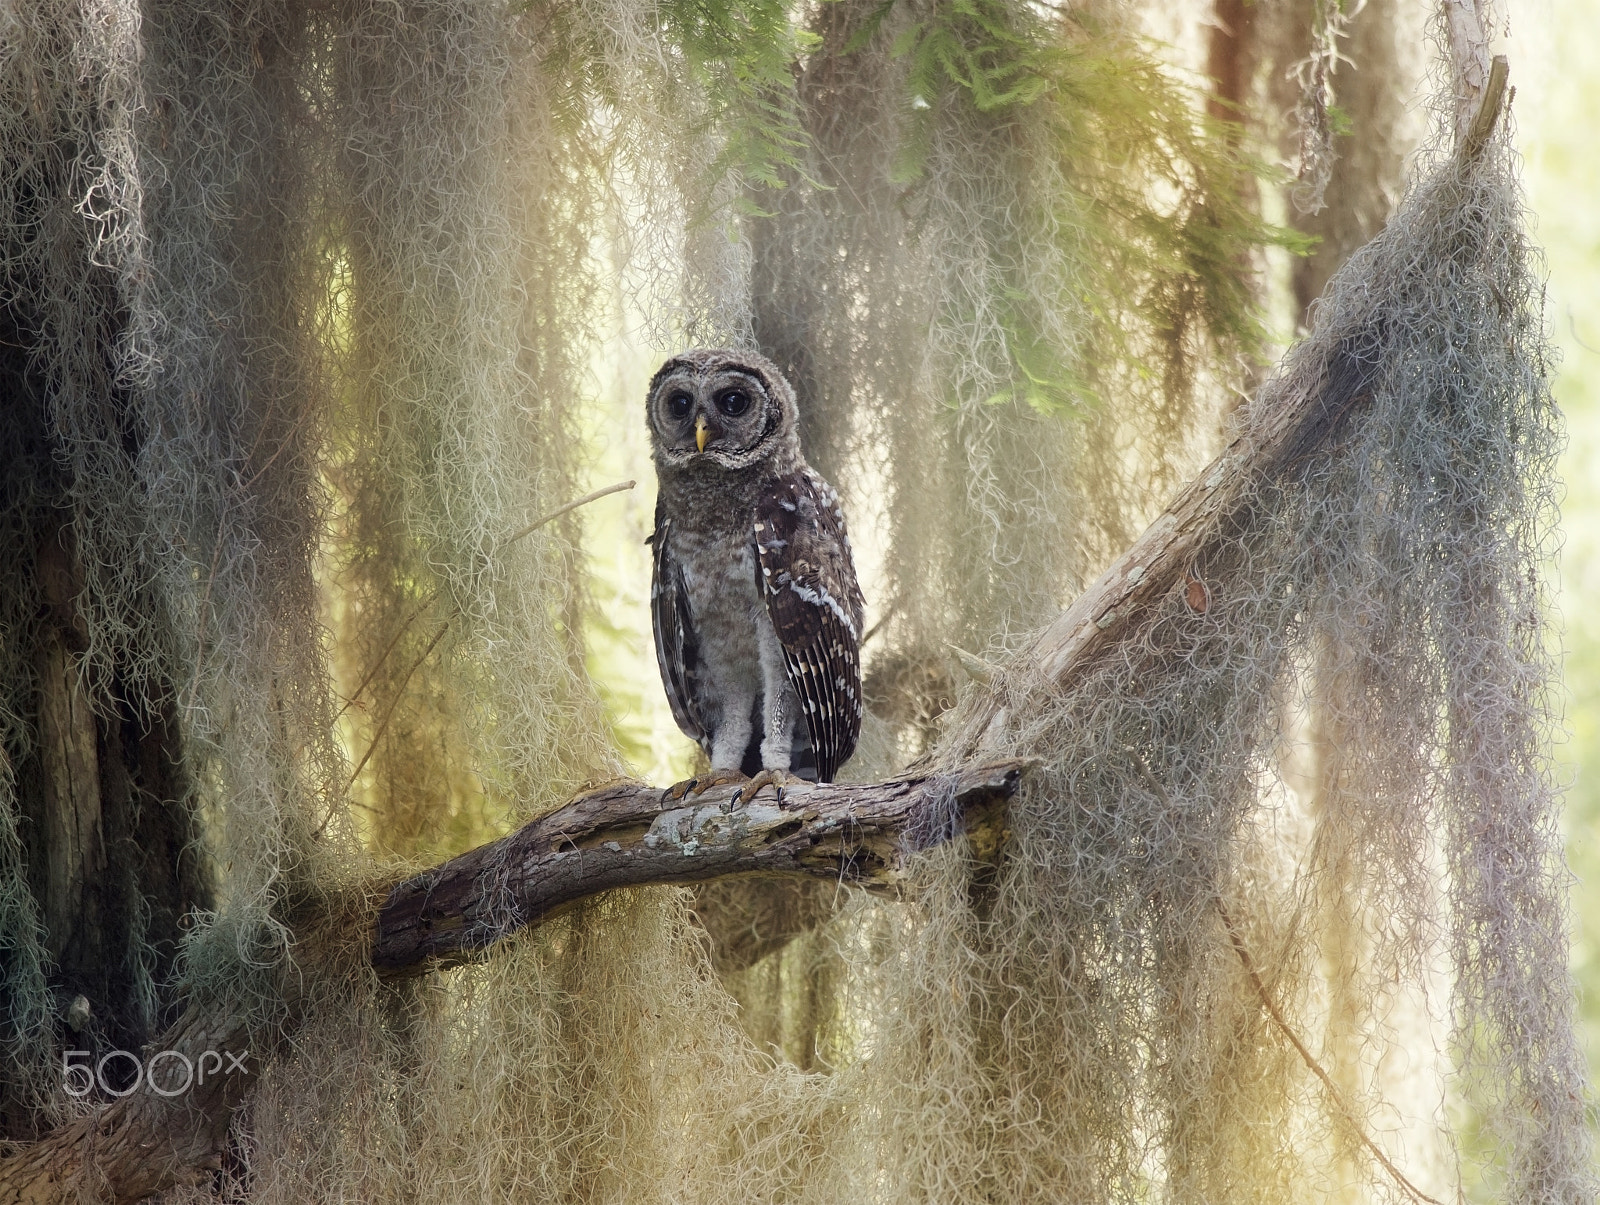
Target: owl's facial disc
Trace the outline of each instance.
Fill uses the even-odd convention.
[[[650,416],[657,435],[658,454],[663,463],[684,467],[703,458],[726,468],[738,468],[763,458],[778,415],[768,396],[765,380],[737,365],[721,366],[697,373],[691,365],[669,369],[657,383],[652,400]]]
[[[647,398],[647,411],[657,467],[681,470],[744,470],[787,452],[796,455],[794,430],[796,414],[792,392],[777,369],[757,354],[724,349],[700,349],[669,359],[653,378]]]
[[[671,371],[659,382],[650,399],[649,416],[660,454],[673,463],[682,464],[704,450],[704,444],[699,441],[699,430],[704,424],[704,416],[698,403],[700,384],[693,370],[685,366]]]

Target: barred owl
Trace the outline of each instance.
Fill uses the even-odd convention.
[[[804,460],[797,435],[798,410],[793,390],[775,366],[759,354],[703,348],[671,358],[656,372],[647,392],[647,414],[659,489],[653,536],[652,619],[660,673],[677,724],[709,754],[713,773],[672,788],[675,796],[754,775],[744,794],[773,783],[780,798],[791,776],[829,781],[855,749],[863,709],[859,652],[864,608],[837,494]]]

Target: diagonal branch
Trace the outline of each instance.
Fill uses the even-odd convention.
[[[994,755],[1008,746],[1007,682],[1039,681],[1060,690],[1111,651],[1144,635],[1142,623],[1160,600],[1181,589],[1193,610],[1204,611],[1210,598],[1201,570],[1206,554],[1226,540],[1251,505],[1261,482],[1292,470],[1312,452],[1329,445],[1350,418],[1368,404],[1376,350],[1375,331],[1350,332],[1319,374],[1291,372],[1273,382],[1251,420],[1204,470],[1188,483],[1132,546],[1060,615],[969,710],[948,746],[951,761]],[[1480,101],[1458,144],[1455,161],[1462,170],[1479,160],[1498,124],[1507,95],[1508,63],[1498,55],[1485,68]],[[1472,12],[1471,0],[1457,0],[1454,6]]]
[[[993,755],[1006,747],[1010,718],[1007,685],[1041,682],[1060,691],[1115,649],[1143,637],[1147,619],[1162,599],[1179,590],[1193,610],[1205,611],[1211,594],[1203,578],[1205,554],[1224,541],[1255,500],[1261,481],[1283,474],[1315,450],[1333,441],[1348,419],[1370,401],[1371,352],[1367,340],[1358,336],[1347,339],[1317,377],[1291,376],[1276,382],[1280,394],[1203,470],[1184,487],[1134,544],[1037,637],[988,690],[974,700],[948,745],[952,761]]]

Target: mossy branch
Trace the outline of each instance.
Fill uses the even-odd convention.
[[[1143,636],[1144,623],[1162,598],[1181,590],[1190,608],[1203,612],[1210,601],[1203,570],[1206,555],[1232,531],[1254,500],[1260,481],[1286,473],[1333,439],[1349,418],[1370,402],[1371,332],[1357,332],[1347,337],[1321,376],[1307,380],[1294,379],[1185,487],[1125,553],[1042,632],[1033,645],[973,703],[948,749],[957,757],[995,756],[1007,747],[1009,683],[1037,684],[1041,679],[1062,689],[1116,646]],[[1462,165],[1479,159],[1496,125],[1506,93],[1507,60],[1496,56],[1480,106],[1458,151]]]
[[[992,687],[976,697],[947,747],[956,758],[994,756],[1009,744],[1013,685],[1025,692],[1040,687],[1064,690],[1083,672],[1126,642],[1139,640],[1161,600],[1181,591],[1189,608],[1203,613],[1211,603],[1205,576],[1205,554],[1225,540],[1256,499],[1260,481],[1284,473],[1335,436],[1350,416],[1370,402],[1369,364],[1360,338],[1347,340],[1320,378],[1285,390],[1269,413],[1234,436],[1224,450],[1183,488],[1133,545],[1040,634],[1032,646],[996,677]]]
[[[623,886],[688,882],[747,875],[806,875],[877,890],[892,890],[903,876],[908,855],[964,832],[982,855],[994,855],[1002,844],[1005,803],[1016,792],[1025,763],[1011,760],[967,766],[956,773],[905,777],[874,784],[802,784],[788,788],[782,806],[766,794],[735,804],[733,785],[712,789],[698,799],[664,800],[660,788],[626,780],[594,790],[516,832],[396,886],[378,913],[372,958],[384,974],[412,974],[468,958],[524,925],[538,922],[598,893]]]

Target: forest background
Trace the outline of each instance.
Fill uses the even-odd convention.
[[[1592,1082],[1600,1081],[1600,605],[1600,419],[1600,165],[1590,117],[1600,111],[1600,0],[1526,0],[1509,13],[1512,36],[1504,45],[1513,62],[1518,149],[1525,158],[1525,185],[1548,268],[1547,318],[1560,356],[1553,390],[1567,421],[1569,441],[1561,460],[1564,539],[1557,567],[1558,628],[1563,634],[1570,739],[1560,750],[1568,775],[1567,854],[1574,877],[1573,969],[1579,985],[1581,1026]],[[639,480],[636,490],[589,506],[586,517],[594,536],[586,544],[596,604],[587,638],[590,671],[604,698],[615,740],[645,778],[655,782],[675,781],[691,771],[694,750],[677,730],[657,680],[648,616],[649,553],[643,541],[652,523],[654,498],[641,405],[645,384],[658,358],[638,333],[641,317],[622,308],[616,336],[592,365],[597,393],[590,400],[584,436],[591,453],[587,485],[597,489],[626,478]],[[467,803],[438,852],[452,852],[498,834],[494,820]],[[1274,308],[1275,359],[1295,335],[1289,300],[1280,296]],[[1269,249],[1278,278],[1287,276],[1289,251]],[[853,534],[857,544],[874,545],[872,525],[858,522]],[[1168,46],[1175,58],[1196,57],[1181,46]],[[1154,34],[1183,34],[1183,21]],[[1422,103],[1421,89],[1407,100],[1412,109]]]
[[[1568,423],[1569,442],[1559,465],[1566,492],[1562,513],[1564,537],[1557,573],[1570,739],[1560,750],[1568,772],[1567,855],[1575,878],[1573,969],[1579,984],[1582,1033],[1593,1082],[1600,1082],[1600,605],[1600,363],[1600,153],[1594,144],[1593,115],[1600,114],[1600,0],[1533,0],[1513,6],[1510,16],[1518,148],[1525,158],[1525,185],[1548,266],[1547,318],[1561,355],[1553,390]],[[589,435],[595,454],[589,477],[596,488],[631,475],[645,477],[624,503],[600,502],[589,513],[599,537],[589,544],[600,608],[617,623],[591,633],[591,667],[604,692],[618,741],[652,781],[671,781],[687,772],[692,751],[677,731],[656,681],[648,624],[648,553],[643,544],[654,507],[639,400],[653,363],[641,348],[633,361],[599,368],[606,400],[596,400]],[[1285,348],[1294,332],[1281,305],[1275,334]],[[857,541],[871,535],[857,528]]]
[[[1583,128],[1583,115],[1600,112],[1600,9],[1592,0],[1558,0],[1549,6],[1535,5],[1527,15],[1530,58],[1548,66],[1524,75],[1520,118],[1530,200],[1539,220],[1534,235],[1545,249],[1549,265],[1548,317],[1562,358],[1554,388],[1569,425],[1569,443],[1559,470],[1568,490],[1562,516],[1566,535],[1560,562],[1560,610],[1565,627],[1571,741],[1563,752],[1573,780],[1568,795],[1568,857],[1577,882],[1574,894],[1576,928],[1573,955],[1590,1076],[1600,1071],[1600,612],[1592,603],[1600,593],[1600,201],[1600,160]]]
[[[1324,48],[1350,22],[1348,59],[1276,42],[1247,89],[1212,68],[1223,29],[1274,7],[1241,0],[1146,8],[1143,32],[1189,83],[1213,77],[1256,110],[1163,91],[1163,72],[1122,54],[1018,61],[1096,71],[1086,103],[1071,74],[1042,105],[1043,74],[1000,98],[1034,123],[989,121],[993,72],[949,125],[921,116],[943,23],[926,36],[880,20],[893,6],[821,5],[813,16],[853,11],[905,87],[858,105],[857,34],[835,22],[813,113],[839,115],[876,164],[900,139],[868,216],[894,230],[929,205],[932,250],[903,280],[856,242],[817,238],[837,200],[801,178],[712,200],[780,211],[741,245],[711,222],[681,230],[675,198],[732,164],[763,186],[795,130],[763,106],[822,34],[696,25],[697,0],[672,8],[690,95],[707,111],[652,104],[657,9],[530,8],[546,53],[527,73],[500,10],[431,1],[410,27],[396,5],[251,9],[262,25],[228,21],[211,1],[129,5],[66,52],[40,37],[38,88],[17,87],[30,178],[84,247],[17,222],[21,268],[56,282],[77,522],[105,606],[92,650],[181,709],[195,770],[196,822],[214,837],[223,909],[157,917],[187,980],[264,1030],[287,1010],[300,1028],[239,1117],[228,1157],[241,1194],[268,1201],[482,1199],[481,1186],[544,1186],[544,1199],[837,1200],[846,1183],[942,1199],[1292,1199],[1321,1183],[1341,1197],[1592,1200],[1579,1056],[1570,1041],[1573,960],[1596,1061],[1600,279],[1588,115],[1600,109],[1594,4],[1537,0],[1494,15],[1518,94],[1484,192],[1425,188],[1342,278],[1282,378],[1342,417],[1345,366],[1366,363],[1363,330],[1395,331],[1381,411],[1170,599],[1180,637],[1162,673],[1134,660],[1041,711],[1029,681],[995,673],[1025,630],[1127,543],[1226,431],[1226,417],[1298,333],[1337,263],[1376,232],[1402,192],[1399,157],[1438,113],[1421,4],[1314,2]],[[800,379],[819,376],[812,459],[846,488],[889,707],[847,776],[889,773],[930,739],[930,712],[968,677],[1011,691],[1011,751],[1045,764],[1010,812],[1011,850],[994,884],[955,857],[930,856],[914,903],[850,907],[757,964],[711,968],[678,892],[617,893],[506,943],[485,963],[397,988],[373,982],[363,922],[391,879],[488,839],[619,772],[679,778],[691,765],[660,694],[649,635],[644,380],[681,341],[772,338]],[[1311,262],[1282,230],[1255,226],[1244,181],[1187,136],[1191,103],[1245,119],[1206,138],[1293,169],[1291,115],[1310,109],[1333,145],[1299,144],[1367,203]],[[77,782],[69,757],[98,737],[66,655],[76,631],[67,566],[39,555],[43,597],[68,600],[35,623],[50,723],[71,739],[41,745],[39,783]],[[95,350],[125,323],[154,481],[118,494],[129,435],[98,422]],[[1560,592],[1566,687],[1560,792],[1544,773],[1542,569]],[[1000,394],[962,307],[970,246],[999,225],[986,295],[1008,349]],[[1419,822],[1438,801],[1467,940],[1447,954]],[[139,1040],[156,1021],[146,916],[128,910],[130,1003],[105,1015]],[[269,23],[281,13],[351,21],[332,58],[298,58]],[[49,1053],[86,1011],[37,975],[24,1002]],[[1106,165],[1102,211],[1144,222],[1143,236],[1058,209],[1083,165]],[[83,203],[75,165],[129,166],[108,216]],[[1564,443],[1564,552],[1547,556],[1548,451]],[[1289,211],[1290,180],[1264,174],[1261,218],[1328,232],[1330,219]],[[586,36],[636,41],[628,74],[589,79]],[[1327,1057],[1349,1094],[1265,1027],[1327,1029]],[[1463,1112],[1435,1090],[1449,1019],[1461,1043]],[[1544,405],[1541,326],[1563,353],[1561,431]],[[127,268],[128,320],[107,310],[95,273],[108,255]],[[1092,396],[1088,468],[1054,412]],[[1546,258],[1523,267],[1514,193],[1521,186]],[[838,273],[856,280],[823,324],[796,320]],[[614,140],[647,171],[598,177],[588,162]],[[1172,236],[1147,203],[1217,206]],[[72,142],[28,124],[54,86]],[[1294,76],[1332,68],[1338,110],[1296,88]],[[1139,157],[1174,139],[1194,170],[1165,175]],[[173,607],[155,616],[128,582],[147,566]],[[52,532],[24,534],[20,603],[36,613],[32,549]],[[926,325],[936,369],[907,383],[907,351]],[[909,391],[964,390],[964,408],[912,410]],[[1577,890],[1569,904],[1554,816],[1563,806]],[[1277,741],[1305,690],[1311,740]],[[1244,306],[1263,302],[1267,344],[1240,338]],[[736,914],[714,895],[694,897],[706,928]],[[1442,956],[1459,971],[1459,1005],[1444,1015]],[[924,295],[954,295],[939,323],[915,317]],[[1494,332],[1460,360],[1457,323]],[[1112,133],[1084,145],[1081,114],[1102,114]],[[699,120],[727,120],[725,144],[699,140]],[[871,386],[857,388],[854,340],[865,340]],[[1149,444],[1119,442],[1118,425],[1148,424]],[[672,288],[631,271],[655,256]],[[167,791],[159,757],[132,766]]]

